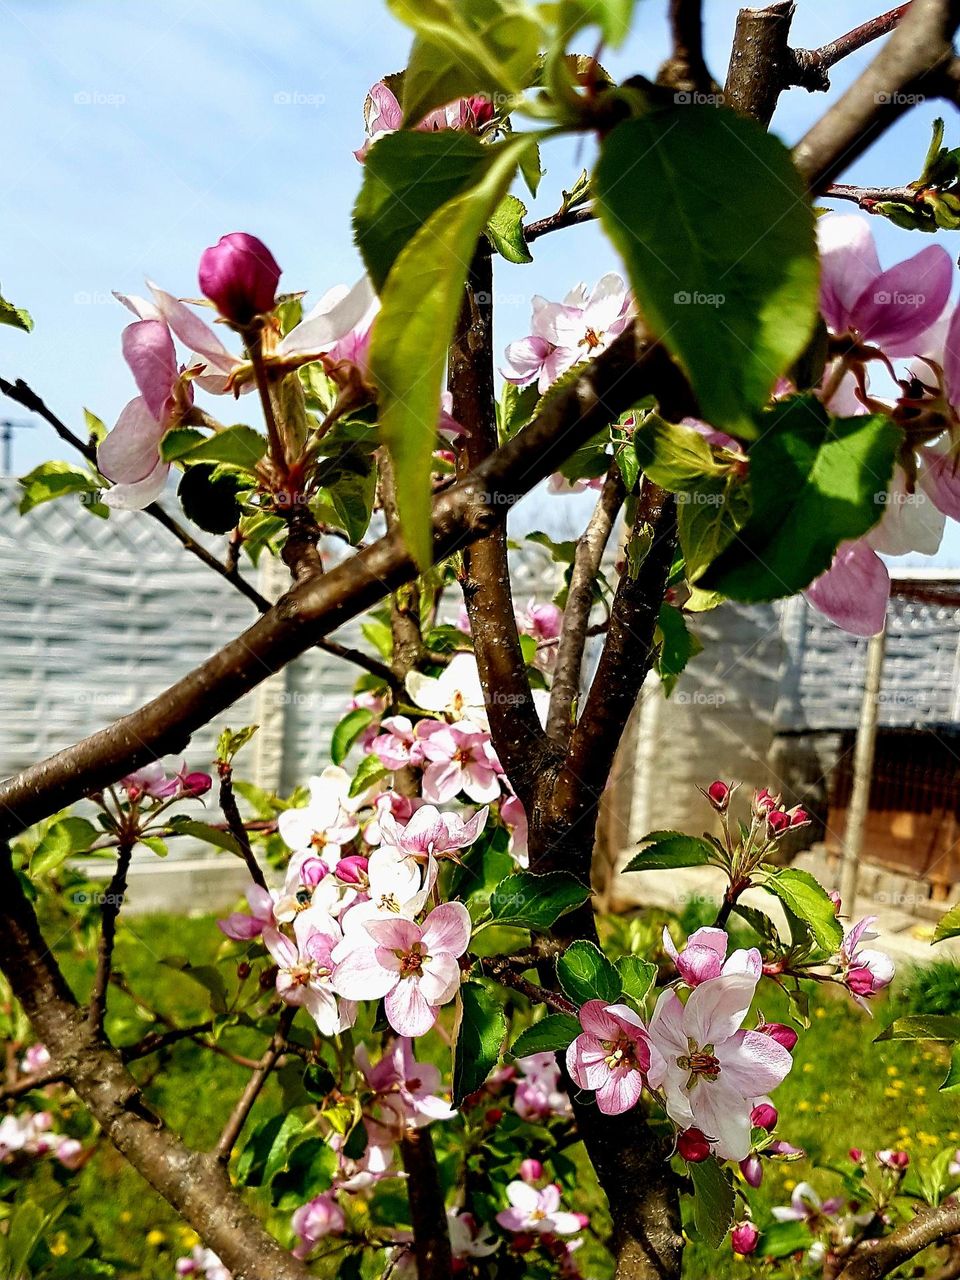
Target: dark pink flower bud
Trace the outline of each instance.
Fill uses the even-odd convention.
[[[778,1111],[771,1103],[760,1103],[753,1108],[751,1115],[751,1125],[771,1132],[776,1126],[778,1121]]]
[[[848,1153],[849,1158],[855,1163],[858,1164],[863,1161],[863,1153],[862,1149],[856,1148],[851,1148]]]
[[[788,830],[791,824],[791,820],[788,814],[781,810],[773,809],[766,814],[767,822],[772,833],[777,836]]]
[[[351,855],[337,862],[336,873],[338,879],[349,884],[359,885],[367,882],[368,859],[360,855]]]
[[[780,800],[779,796],[773,796],[766,788],[762,788],[755,793],[754,802],[754,812],[760,816],[768,813],[778,807]]]
[[[257,238],[246,233],[234,232],[221,237],[217,244],[204,250],[200,260],[198,276],[201,291],[213,303],[224,318],[240,325],[249,324],[256,315],[272,310],[276,301],[276,292],[281,270],[267,247]]]
[[[464,100],[468,115],[478,129],[489,123],[495,117],[495,108],[491,100],[483,95],[474,95]]]
[[[753,1223],[748,1221],[742,1221],[733,1227],[731,1233],[731,1243],[734,1253],[743,1256],[749,1256],[756,1251],[759,1241],[759,1231]]]
[[[739,1162],[739,1167],[744,1178],[750,1187],[757,1188],[761,1185],[763,1178],[763,1171],[759,1157],[755,1154],[751,1154]]]
[[[721,780],[716,780],[707,787],[704,793],[709,801],[718,812],[724,812],[728,807],[733,788]]]
[[[544,1172],[542,1163],[538,1160],[533,1158],[527,1158],[522,1161],[519,1167],[519,1173],[520,1177],[523,1181],[531,1184],[535,1183],[542,1177]]]
[[[804,1149],[782,1140],[777,1140],[769,1144],[765,1149],[765,1155],[772,1157],[778,1157],[786,1159],[796,1159],[804,1157],[806,1153]]]
[[[885,1167],[898,1171],[903,1171],[909,1166],[910,1160],[909,1154],[903,1150],[898,1150],[884,1149],[876,1153],[876,1157],[879,1163]]]
[[[828,896],[834,904],[834,912],[837,917],[841,914],[842,906],[841,896],[837,890],[832,890],[828,892]]]
[[[703,1132],[696,1128],[690,1128],[677,1135],[677,1152],[686,1161],[692,1163],[702,1162],[708,1158],[711,1152],[710,1144]]]
[[[764,1022],[757,1026],[756,1031],[769,1036],[789,1051],[793,1050],[798,1040],[798,1034],[794,1029],[783,1024],[771,1022]]]
[[[799,804],[787,811],[791,827],[797,827],[807,825],[811,822],[810,816]]]
[[[196,797],[206,793],[212,786],[212,779],[210,775],[202,772],[191,772],[179,776],[181,795],[187,797]]]

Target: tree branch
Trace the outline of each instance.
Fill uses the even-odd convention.
[[[524,977],[522,971],[511,957],[495,957],[481,957],[478,962],[483,972],[502,985],[517,991],[527,997],[531,1002],[543,1004],[556,1012],[576,1015],[577,1007],[565,997]]]
[[[844,168],[853,162],[903,113],[918,102],[943,92],[944,80],[954,59],[952,38],[960,21],[960,0],[913,0],[898,27],[859,78],[804,136],[794,149],[794,161],[814,193],[822,192]]]
[[[228,1163],[231,1153],[256,1102],[270,1074],[286,1048],[288,1036],[296,1013],[296,1007],[288,1006],[281,1013],[276,1030],[267,1049],[254,1069],[248,1082],[225,1124],[215,1150],[217,1160],[222,1164]]]
[[[131,857],[135,840],[128,837],[121,840],[118,846],[117,865],[103,901],[101,932],[98,950],[98,959],[88,1011],[88,1021],[91,1032],[98,1037],[102,1036],[115,940],[117,920],[124,900]]]
[[[115,1147],[221,1258],[236,1280],[308,1280],[309,1270],[286,1252],[249,1211],[229,1181],[226,1171],[213,1157],[190,1150],[145,1107],[137,1084],[124,1065],[119,1054],[93,1035],[40,931],[33,910],[24,894],[7,850],[0,860],[0,892],[4,905],[4,927],[0,932],[0,966],[39,1039],[49,1048],[53,1060]]]
[[[406,1181],[414,1239],[413,1251],[416,1258],[418,1280],[448,1280],[453,1273],[452,1255],[443,1197],[435,1192],[441,1186],[435,1151],[429,1127],[417,1129],[405,1129],[399,1143],[401,1158],[407,1177]]]
[[[865,187],[846,184],[831,184],[823,193],[825,198],[854,202],[862,209],[868,212],[876,212],[873,208],[875,204],[889,201],[908,204],[921,204],[921,192],[911,186],[892,187]]]
[[[862,24],[856,28],[815,50],[797,49],[796,54],[798,72],[801,77],[809,74],[816,82],[808,86],[802,77],[795,82],[806,87],[827,89],[831,86],[827,73],[835,64],[868,44],[892,31],[899,23],[910,8],[911,0],[906,2]]]
[[[752,116],[766,126],[770,123],[781,92],[791,84],[794,61],[788,39],[796,5],[792,0],[777,0],[763,9],[743,8],[738,14],[724,93],[727,104],[744,115]]]
[[[882,1239],[863,1242],[839,1274],[838,1280],[879,1280],[926,1248],[943,1242],[960,1234],[960,1206],[945,1206],[923,1212]]]
[[[579,693],[582,661],[591,611],[594,601],[594,586],[616,518],[626,496],[619,466],[614,462],[610,467],[595,509],[587,526],[577,545],[568,591],[563,626],[553,673],[553,681],[546,729],[548,737],[564,745],[572,732],[572,707]]]
[[[669,17],[673,47],[671,56],[660,69],[656,83],[687,93],[711,94],[715,88],[714,83],[704,59],[702,36],[702,0],[670,0]]]
[[[513,601],[507,552],[506,521],[508,508],[504,506],[487,534],[463,550],[461,584],[471,626],[475,654],[484,692],[492,739],[496,752],[522,803],[528,803],[546,743],[534,703],[521,648]],[[483,463],[497,448],[492,324],[493,266],[490,256],[476,255],[450,350],[448,384],[452,399],[451,415],[465,428],[458,454],[458,473],[463,477]]]
[[[269,889],[263,872],[258,863],[234,793],[232,782],[233,771],[230,764],[224,762],[219,765],[220,784],[219,789],[219,803],[227,822],[228,828],[239,846],[245,863],[254,883],[264,890]]]

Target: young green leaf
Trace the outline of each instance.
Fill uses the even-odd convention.
[[[574,1015],[555,1013],[546,1016],[523,1031],[510,1048],[510,1052],[516,1059],[539,1053],[564,1050],[581,1033],[581,1025]]]
[[[698,1235],[710,1248],[718,1249],[733,1221],[735,1205],[735,1194],[730,1176],[717,1162],[713,1156],[705,1161],[689,1164],[688,1169],[694,1185],[694,1221]]]
[[[561,0],[560,8],[559,29],[568,38],[576,31],[587,26],[599,26],[605,44],[619,46],[629,33],[636,0]]]
[[[624,872],[651,870],[675,869],[684,867],[705,865],[711,862],[716,851],[710,843],[702,838],[688,836],[682,833],[669,831],[652,832],[641,842],[646,846],[624,868]]]
[[[960,1015],[947,1015],[923,1014],[906,1016],[895,1020],[876,1037],[875,1042],[898,1040],[927,1040],[949,1042],[960,1042]]]
[[[699,586],[747,603],[764,602],[797,593],[829,567],[839,542],[859,538],[880,520],[902,433],[884,414],[833,420],[814,397],[800,397],[784,402],[763,416],[763,434],[750,451],[752,514],[715,563],[699,578]]]
[[[552,872],[540,875],[529,872],[522,872],[505,878],[490,897],[490,912],[498,923],[534,929],[548,929],[559,917],[585,902],[590,897],[590,889],[575,877],[566,872]]]
[[[638,1003],[642,1003],[652,988],[657,978],[657,967],[653,963],[635,955],[624,955],[615,962],[622,985],[623,993]]]
[[[622,993],[622,981],[618,970],[596,945],[586,940],[578,940],[569,945],[556,961],[557,976],[562,989],[569,999],[579,1006],[591,1000],[601,1000],[608,1004],[618,1001]]]
[[[0,324],[10,326],[26,332],[33,331],[33,320],[30,314],[24,309],[15,306],[0,295]]]
[[[818,308],[818,270],[812,209],[786,146],[752,120],[713,106],[681,105],[621,123],[605,138],[593,182],[595,203],[608,235],[623,254],[644,320],[684,365],[707,421],[743,436],[756,434],[754,413],[767,402],[773,385],[806,348]]]
[[[506,1031],[506,1021],[502,1006],[489,986],[469,981],[461,987],[457,1001],[458,1013],[454,1055],[452,1100],[454,1105],[460,1107],[465,1097],[479,1089],[498,1062]]]
[[[354,744],[373,720],[373,713],[369,709],[355,708],[346,714],[337,724],[333,733],[331,747],[331,757],[334,764],[340,766]]]
[[[67,858],[88,851],[100,834],[98,828],[88,820],[80,817],[66,817],[52,824],[32,853],[29,866],[31,877],[40,877],[57,869]]]
[[[348,793],[350,798],[354,798],[370,788],[376,782],[387,775],[387,771],[377,756],[371,754],[362,760],[355,774]]]
[[[527,212],[526,206],[516,197],[508,194],[500,202],[487,224],[486,233],[495,250],[508,261],[515,264],[526,264],[533,260],[524,237],[523,220]]]
[[[641,469],[654,483],[671,492],[694,492],[707,480],[721,477],[727,470],[714,459],[712,449],[704,436],[692,428],[667,422],[655,413],[650,413],[633,435],[633,446]]]
[[[399,254],[383,290],[381,311],[374,326],[369,365],[380,392],[380,427],[394,466],[401,529],[412,555],[423,569],[431,562],[432,544],[430,517],[431,459],[436,444],[439,404],[448,346],[460,308],[470,262],[482,230],[513,179],[521,155],[535,140],[533,135],[522,135],[486,149],[489,159],[485,173],[476,185],[437,210]]]
[[[790,911],[808,926],[818,945],[830,953],[837,952],[843,939],[843,928],[836,916],[835,904],[826,891],[810,873],[793,868],[782,869],[770,869],[756,882],[779,898]]]
[[[39,465],[18,481],[23,491],[19,502],[19,511],[22,516],[40,504],[73,494],[80,494],[82,501],[87,501],[87,495],[97,495],[102,487],[98,479],[87,469],[66,462],[50,461]]]
[[[669,604],[662,604],[659,612],[657,628],[660,642],[655,665],[665,693],[669,698],[688,662],[702,650],[703,646],[697,637],[691,633],[681,610]]]
[[[960,936],[960,903],[943,915],[937,925],[934,936],[933,943],[939,942],[953,937]]]
[[[161,447],[162,455],[166,460],[178,459],[190,462],[223,463],[252,472],[267,450],[267,439],[253,428],[243,424],[235,424],[207,437],[190,429],[179,429],[166,437]]]

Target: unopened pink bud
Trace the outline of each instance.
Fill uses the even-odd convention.
[[[755,793],[754,802],[754,812],[761,816],[777,808],[779,804],[779,796],[773,796],[767,788],[762,788]]]
[[[360,855],[351,855],[338,862],[336,869],[337,878],[346,883],[358,885],[367,882],[368,859]]]
[[[677,1135],[677,1150],[682,1159],[690,1163],[698,1163],[707,1159],[711,1152],[710,1143],[702,1131],[696,1128],[690,1128]]]
[[[256,315],[269,311],[275,306],[276,292],[281,270],[267,247],[256,237],[240,231],[221,236],[217,244],[204,250],[200,260],[198,276],[201,291],[213,303],[224,318],[240,325],[248,325]]]
[[[303,862],[300,869],[300,880],[303,885],[310,888],[316,887],[329,872],[329,868],[320,858],[310,857]]]
[[[754,1107],[751,1116],[751,1125],[771,1132],[776,1126],[778,1121],[778,1111],[771,1103],[761,1103]]]
[[[785,812],[781,810],[774,809],[766,814],[767,822],[772,833],[777,836],[789,829],[791,822],[789,815]]]
[[[863,1159],[863,1153],[862,1149],[856,1148],[851,1148],[848,1153],[849,1158],[855,1163],[860,1164]]]
[[[898,1171],[903,1171],[909,1166],[910,1160],[909,1154],[905,1151],[899,1150],[884,1149],[876,1153],[876,1157],[879,1163],[888,1168]]]
[[[755,1154],[751,1154],[739,1162],[739,1167],[744,1178],[750,1187],[757,1188],[761,1185],[763,1178],[763,1171],[759,1157]]]
[[[742,1221],[733,1227],[731,1233],[731,1243],[734,1253],[743,1256],[749,1256],[756,1251],[759,1241],[759,1231],[752,1222]]]
[[[834,905],[834,912],[837,917],[841,914],[842,906],[841,896],[837,890],[832,890],[828,892],[828,896]]]
[[[528,1158],[522,1161],[519,1167],[520,1178],[525,1182],[530,1183],[536,1183],[543,1175],[543,1165],[538,1159]]]
[[[181,795],[195,797],[204,794],[212,788],[212,779],[210,775],[203,772],[193,772],[181,776],[179,780]]]
[[[782,1024],[771,1022],[764,1022],[756,1027],[757,1031],[770,1037],[789,1051],[793,1050],[798,1040],[798,1034],[794,1029]]]
[[[716,780],[708,786],[705,794],[715,808],[722,813],[727,809],[733,789],[726,783],[720,780]]]

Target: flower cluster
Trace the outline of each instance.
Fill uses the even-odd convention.
[[[52,1156],[68,1169],[77,1169],[85,1158],[82,1144],[76,1139],[56,1133],[53,1129],[53,1116],[47,1111],[6,1114],[0,1121],[0,1163],[11,1163],[20,1157],[31,1157]]]

